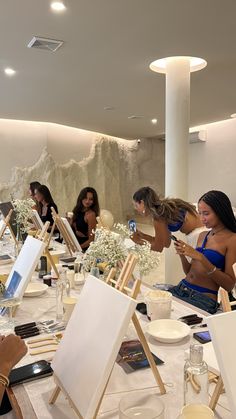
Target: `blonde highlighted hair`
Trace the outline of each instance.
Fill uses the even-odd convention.
[[[185,213],[188,212],[197,218],[198,214],[194,205],[183,200],[178,198],[161,198],[152,188],[148,187],[143,187],[134,193],[133,198],[134,202],[139,202],[143,201],[146,209],[150,212],[154,219],[163,219],[168,224],[183,221],[185,217]]]

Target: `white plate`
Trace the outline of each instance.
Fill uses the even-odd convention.
[[[34,283],[29,283],[24,294],[24,297],[35,297],[40,296],[44,293],[45,293],[48,288],[48,285],[41,283],[36,282]]]
[[[147,330],[148,334],[157,340],[164,343],[175,343],[180,341],[189,335],[191,330],[189,326],[182,322],[177,320],[167,319],[162,319],[153,321],[148,325]]]

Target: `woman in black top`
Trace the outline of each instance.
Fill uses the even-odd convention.
[[[55,203],[47,186],[45,185],[41,185],[36,189],[35,193],[35,197],[37,201],[39,204],[39,214],[42,221],[44,223],[49,220],[51,227],[53,224],[53,219],[51,211],[51,207],[53,207],[58,214],[58,209],[56,204]]]
[[[75,232],[77,238],[83,250],[87,250],[90,244],[94,239],[93,231],[95,230],[96,226],[96,218],[99,214],[99,205],[97,193],[95,189],[90,187],[85,187],[87,188],[82,189],[78,197],[76,206],[73,211],[72,225]]]

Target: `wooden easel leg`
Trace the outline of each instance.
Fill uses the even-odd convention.
[[[136,313],[134,313],[132,317],[132,320],[142,346],[145,353],[154,376],[157,383],[160,388],[160,393],[165,395],[166,391],[166,390],[163,382],[159,372],[152,355],[144,334],[141,327],[138,319]]]
[[[57,384],[49,400],[49,404],[55,404],[56,401],[59,395],[61,390],[59,386]]]
[[[45,253],[48,258],[53,269],[56,274],[58,279],[60,278],[58,270],[51,255],[48,249],[46,247],[45,252]]]
[[[224,386],[223,381],[221,376],[220,376],[216,385],[210,401],[209,407],[214,411],[218,402],[220,396],[223,390]]]

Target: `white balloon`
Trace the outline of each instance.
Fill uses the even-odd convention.
[[[109,210],[102,209],[100,212],[100,221],[102,226],[106,228],[112,228],[114,224],[114,218],[112,214]]]

